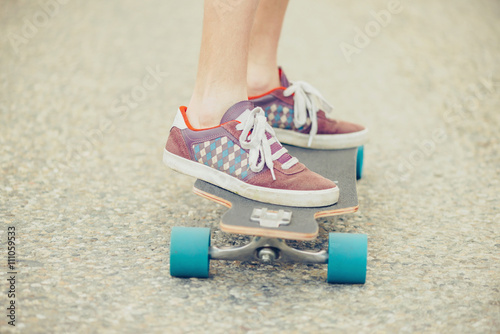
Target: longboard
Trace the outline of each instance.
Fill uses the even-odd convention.
[[[231,233],[274,238],[298,240],[311,240],[316,238],[318,234],[318,223],[315,219],[355,212],[359,209],[356,186],[356,165],[357,149],[329,150],[314,150],[285,145],[291,155],[297,158],[311,170],[335,182],[339,188],[340,192],[339,200],[336,204],[328,206],[308,208],[277,205],[255,201],[238,195],[201,180],[197,179],[192,190],[198,195],[223,205],[229,208],[222,216],[220,224],[220,230]]]

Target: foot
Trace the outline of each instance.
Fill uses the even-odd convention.
[[[289,206],[314,207],[331,205],[338,201],[339,191],[335,183],[309,170],[295,158],[290,155],[277,139],[272,128],[267,122],[264,111],[249,101],[241,101],[227,110],[218,126],[204,129],[195,129],[190,124],[186,107],[181,107],[176,116],[164,152],[163,160],[166,165],[177,171],[203,180],[247,198],[263,202]]]
[[[368,139],[368,130],[361,125],[333,119],[327,117],[327,113],[331,112],[332,106],[327,103],[319,92],[308,83],[300,81],[289,83],[282,69],[278,68],[281,87],[275,88],[263,94],[249,98],[255,105],[264,109],[269,123],[273,127],[278,138],[283,143],[298,146],[319,149],[340,149],[357,147],[363,145]]]

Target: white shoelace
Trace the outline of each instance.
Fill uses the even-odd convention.
[[[289,96],[294,94],[294,125],[298,128],[306,124],[308,116],[311,120],[311,127],[308,146],[311,146],[313,138],[317,133],[318,126],[317,117],[317,113],[320,109],[320,106],[326,113],[330,113],[333,109],[333,106],[326,101],[318,90],[308,83],[303,81],[297,81],[292,83],[289,87],[284,90],[284,96]]]
[[[274,170],[274,160],[278,159],[288,151],[283,147],[272,155],[271,145],[277,141],[276,136],[274,131],[267,121],[265,113],[263,109],[259,107],[249,110],[244,113],[248,113],[248,117],[236,126],[236,130],[242,130],[239,140],[242,148],[249,150],[249,161],[250,169],[254,172],[259,172],[266,166],[270,169],[273,179],[276,180]],[[283,169],[288,169],[294,165],[299,161],[293,157],[281,165]],[[268,132],[272,135],[271,139],[267,139],[266,132]]]

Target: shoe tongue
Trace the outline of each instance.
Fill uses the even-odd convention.
[[[242,114],[247,110],[253,110],[254,106],[253,102],[249,101],[240,101],[229,108],[223,116],[220,123],[221,124],[234,120],[235,120]]]
[[[280,83],[282,87],[288,87],[290,84],[282,68],[280,67],[279,66],[279,71]]]

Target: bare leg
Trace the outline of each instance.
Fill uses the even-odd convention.
[[[288,4],[288,0],[261,0],[258,7],[254,22],[250,39],[250,44],[248,60],[248,67],[247,80],[249,97],[264,93],[280,85],[277,68],[277,49],[284,17]]]
[[[225,111],[234,104],[240,101],[248,99],[246,81],[248,58],[249,39],[258,3],[258,0],[230,1],[226,0],[205,0],[202,40],[196,82],[193,94],[189,103],[187,115],[192,126],[196,128],[204,128],[218,125]]]

